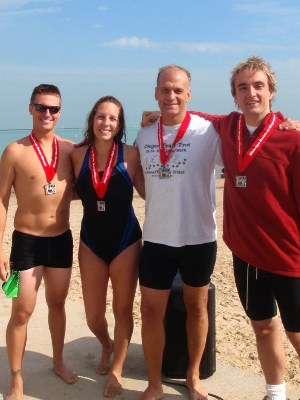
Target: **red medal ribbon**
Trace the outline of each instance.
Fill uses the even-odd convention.
[[[54,135],[52,144],[53,150],[51,165],[49,166],[47,159],[42,149],[38,140],[34,134],[33,130],[29,137],[35,151],[38,157],[45,172],[47,181],[50,183],[54,177],[56,173],[58,167],[59,157],[59,144],[57,139],[55,135]]]
[[[101,181],[99,181],[99,177],[97,163],[96,150],[94,144],[91,148],[90,154],[91,174],[94,187],[97,194],[99,198],[103,198],[105,195],[109,181],[111,176],[117,153],[118,146],[114,141],[111,147],[104,172]]]
[[[190,114],[186,112],[186,115],[180,126],[174,141],[170,149],[166,152],[165,149],[163,141],[162,122],[162,118],[160,117],[158,124],[158,140],[160,153],[160,157],[162,165],[166,164],[170,156],[171,152],[174,147],[183,137],[186,132],[190,122],[191,118]]]
[[[265,126],[261,133],[259,135],[246,153],[243,158],[243,137],[242,133],[244,120],[244,115],[242,114],[239,118],[237,126],[237,141],[238,163],[239,172],[243,172],[254,158],[256,155],[259,149],[272,133],[275,127],[274,125],[276,120],[275,114],[271,111],[271,120],[270,124]]]

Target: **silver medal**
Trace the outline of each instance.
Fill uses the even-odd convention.
[[[52,183],[48,183],[44,185],[45,195],[51,195],[56,194],[56,185]]]
[[[105,211],[105,201],[97,201],[97,211]]]
[[[162,179],[171,178],[171,172],[170,168],[162,167],[158,169],[159,177],[159,179]]]
[[[240,187],[243,188],[247,187],[247,176],[236,176],[236,187]]]

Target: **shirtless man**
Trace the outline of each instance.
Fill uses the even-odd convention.
[[[34,89],[30,100],[29,111],[33,118],[33,133],[7,146],[2,155],[0,166],[0,239],[2,245],[12,184],[14,188],[18,205],[15,216],[10,263],[1,246],[0,259],[0,279],[7,282],[11,270],[20,270],[19,292],[17,297],[13,299],[11,317],[7,327],[7,349],[11,372],[11,382],[7,400],[21,400],[23,396],[22,361],[26,343],[27,325],[35,307],[38,289],[43,277],[45,284],[46,299],[49,311],[48,317],[53,349],[53,362],[55,372],[67,383],[75,383],[79,377],[64,364],[62,356],[66,323],[65,310],[65,301],[70,283],[73,249],[72,236],[69,227],[69,210],[73,192],[73,175],[70,155],[74,144],[54,135],[54,129],[61,112],[61,96],[57,87],[43,84]]]

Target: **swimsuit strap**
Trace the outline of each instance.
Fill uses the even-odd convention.
[[[119,145],[118,150],[118,154],[116,167],[119,172],[121,173],[131,186],[132,186],[132,182],[130,176],[129,176],[125,166],[124,163],[123,147]],[[77,181],[79,180],[84,173],[88,170],[89,170],[89,166],[90,148],[88,148],[85,155],[82,165]]]
[[[80,172],[78,176],[78,179],[76,180],[79,180],[86,170],[89,169],[89,161],[90,151],[90,147],[89,147],[86,152],[82,165]]]
[[[116,167],[118,170],[124,177],[128,182],[130,186],[133,186],[132,183],[131,179],[128,173],[124,163],[123,147],[119,145],[118,150],[118,155]]]
[[[124,163],[123,148],[124,147],[119,145],[118,148],[118,153],[117,162],[116,164],[118,165]]]

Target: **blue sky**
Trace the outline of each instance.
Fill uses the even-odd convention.
[[[13,128],[31,128],[31,119],[28,112],[29,100],[33,87],[41,83],[52,83],[60,88],[63,100],[63,111],[57,127],[84,127],[86,115],[99,97],[108,94],[116,96],[124,105],[127,125],[135,125],[139,123],[142,110],[156,108],[154,97],[155,82],[158,68],[166,64],[175,63],[190,69],[192,76],[192,99],[188,108],[219,114],[227,113],[235,109],[229,86],[230,71],[237,62],[256,52],[272,64],[278,80],[278,91],[273,107],[273,111],[280,110],[287,116],[300,119],[300,5],[298,0],[266,1],[262,0],[186,1],[153,0],[149,2],[142,0],[21,0],[0,0],[0,129]]]

